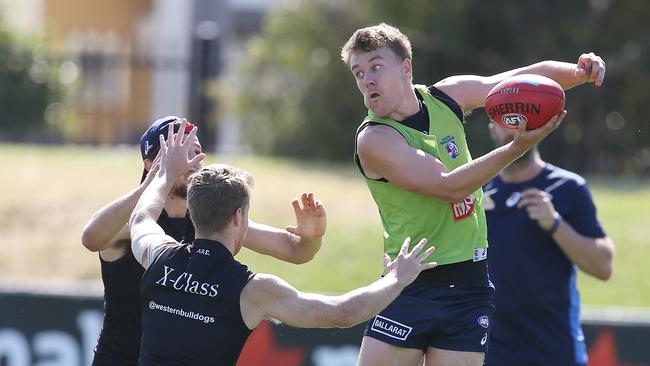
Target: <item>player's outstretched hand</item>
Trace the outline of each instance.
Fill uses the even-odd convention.
[[[388,276],[393,275],[402,286],[406,286],[415,280],[421,271],[433,268],[437,266],[437,262],[425,263],[421,263],[434,252],[436,247],[432,246],[423,251],[428,239],[423,239],[408,253],[408,249],[411,241],[411,237],[407,237],[404,242],[398,255],[392,262],[386,253],[384,254],[385,274]]]
[[[169,127],[167,139],[161,134],[160,137],[160,171],[170,179],[176,179],[197,168],[205,157],[205,153],[198,154],[189,160],[189,151],[194,147],[190,144],[198,129],[196,126],[186,135],[185,130],[187,123],[187,119],[183,118],[178,133],[174,134],[173,128]]]
[[[583,54],[579,58],[576,64],[575,77],[579,80],[585,82],[593,82],[597,86],[601,86],[604,80],[606,71],[606,66],[604,60],[592,52]]]
[[[327,223],[325,210],[321,201],[314,198],[314,194],[310,192],[311,193],[302,193],[300,199],[301,200],[295,199],[292,202],[296,218],[296,226],[287,226],[285,229],[293,234],[298,235],[304,238],[319,238],[325,235]]]
[[[552,132],[558,128],[566,115],[568,111],[564,110],[558,116],[554,116],[546,123],[537,129],[531,130],[526,130],[527,122],[521,122],[514,137],[513,146],[515,148],[523,154],[525,152],[541,141]]]

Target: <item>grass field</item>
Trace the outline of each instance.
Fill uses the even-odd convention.
[[[80,147],[54,147],[15,145],[0,145],[0,156],[6,168],[0,177],[0,234],[4,247],[0,255],[0,278],[24,279],[43,279],[62,278],[95,280],[100,287],[100,273],[97,255],[82,248],[79,238],[82,227],[93,212],[104,204],[135,187],[139,180],[142,165],[135,147],[104,149]],[[313,191],[324,201],[328,216],[328,231],[323,247],[314,260],[301,266],[283,263],[245,250],[238,256],[255,271],[278,274],[300,289],[322,292],[341,292],[368,283],[377,277],[381,268],[381,228],[377,211],[364,184],[351,165],[310,164],[264,158],[223,159],[218,161],[234,164],[250,171],[255,177],[255,191],[250,215],[256,221],[278,226],[292,224],[294,220],[290,200],[303,191]],[[603,283],[583,275],[579,279],[583,303],[598,305],[650,306],[650,223],[647,209],[650,205],[650,184],[634,181],[592,179],[590,183],[604,226],[617,245],[614,274],[609,282]],[[207,162],[217,162],[213,157]]]

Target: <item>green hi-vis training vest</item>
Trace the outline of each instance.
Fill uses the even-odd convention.
[[[366,182],[379,209],[381,219],[384,229],[384,250],[393,259],[397,256],[405,237],[411,236],[411,248],[422,238],[428,238],[427,246],[434,245],[437,250],[426,260],[441,265],[455,263],[472,259],[475,261],[485,259],[487,255],[487,232],[485,215],[483,207],[483,193],[481,187],[463,201],[451,203],[439,199],[410,192],[384,180],[370,180],[364,175]],[[433,97],[424,85],[414,85],[416,91],[422,95],[429,114],[429,135],[390,119],[377,117],[370,109],[367,116],[357,130],[357,138],[360,130],[368,123],[373,122],[390,126],[399,132],[413,149],[418,149],[438,159],[450,171],[472,160],[467,145],[465,133],[462,122],[445,104]],[[359,169],[364,174],[358,159],[355,143],[355,160]]]

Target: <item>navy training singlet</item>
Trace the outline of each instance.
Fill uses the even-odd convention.
[[[240,308],[240,296],[244,287],[254,275],[247,267],[235,260],[231,252],[219,242],[197,238],[192,245],[171,246],[161,253],[146,271],[142,279],[142,344],[140,354],[140,366],[155,365],[235,365],[241,351],[251,331],[244,323]]]

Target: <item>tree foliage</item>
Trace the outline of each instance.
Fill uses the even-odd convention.
[[[56,68],[45,52],[16,40],[0,25],[0,111],[2,115],[0,122],[0,140],[10,139],[14,141],[18,140],[42,140],[46,124],[46,108],[61,98],[61,91],[60,84],[57,79]]]
[[[383,22],[397,26],[409,37],[414,47],[414,82],[430,84],[454,74],[488,75],[547,59],[575,62],[582,52],[594,51],[606,60],[608,69],[604,87],[581,86],[567,92],[567,109],[569,113],[561,129],[543,143],[541,149],[546,159],[579,171],[637,174],[650,171],[650,96],[645,90],[650,83],[650,24],[646,18],[650,11],[650,3],[642,0],[584,0],[569,2],[562,0],[481,1],[477,0],[432,1],[361,0],[345,2],[305,1],[296,9],[278,11],[268,16],[262,36],[250,43],[249,61],[243,68],[240,113],[250,139],[258,151],[304,158],[350,160],[353,151],[354,131],[366,112],[350,72],[339,59],[340,48],[356,28]],[[485,134],[487,119],[481,109],[469,116],[466,127],[474,155],[484,154],[492,147]]]

